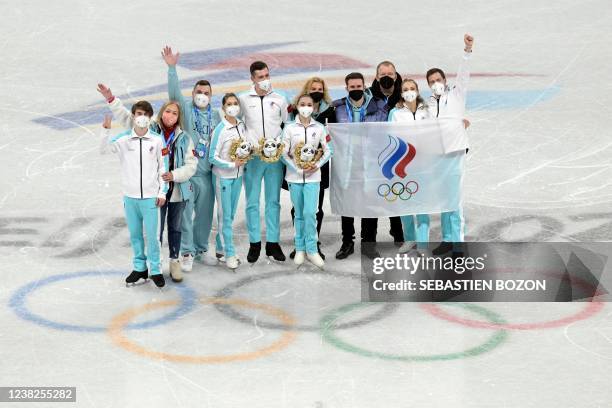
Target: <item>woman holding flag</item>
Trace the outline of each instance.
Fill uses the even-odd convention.
[[[404,79],[401,84],[401,97],[395,108],[390,111],[388,121],[393,122],[408,122],[427,119],[430,117],[427,106],[419,93],[418,85],[414,79]],[[397,252],[402,253],[406,253],[413,249],[413,242],[417,241],[417,251],[421,251],[426,247],[429,240],[429,230],[430,218],[428,214],[420,214],[416,215],[407,215],[401,216],[404,236],[404,242]]]

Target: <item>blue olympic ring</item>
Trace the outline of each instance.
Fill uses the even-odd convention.
[[[33,292],[41,287],[61,281],[85,277],[116,276],[124,277],[126,272],[112,271],[83,271],[85,272],[70,273],[50,276],[30,283],[23,286],[16,290],[9,300],[9,305],[20,318],[37,324],[46,327],[59,330],[83,332],[104,332],[108,328],[99,326],[82,326],[63,323],[50,320],[40,316],[30,311],[27,307],[26,301],[28,296]],[[136,324],[131,324],[126,328],[133,329],[144,329],[153,327],[167,323],[176,320],[191,311],[197,304],[197,295],[195,291],[184,284],[172,286],[178,290],[182,300],[178,308],[171,312],[159,318],[146,321]]]

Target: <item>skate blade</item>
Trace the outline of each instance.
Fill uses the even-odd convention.
[[[139,279],[138,281],[131,283],[127,283],[126,281],[126,286],[127,288],[136,286],[140,286],[145,284],[148,282],[148,278],[146,279]]]
[[[307,260],[311,266],[312,265],[315,268],[320,270],[323,271],[325,270],[325,265],[319,266],[315,265],[314,263],[309,260]]]
[[[277,260],[271,256],[266,256],[267,264],[270,265],[270,264],[285,265],[283,264],[287,261],[281,261]]]

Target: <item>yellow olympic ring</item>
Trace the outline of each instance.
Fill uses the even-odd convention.
[[[154,359],[184,363],[208,364],[215,363],[224,363],[253,360],[282,350],[295,340],[297,334],[292,331],[285,331],[280,338],[268,346],[258,350],[230,355],[193,356],[152,351],[132,341],[123,335],[123,329],[138,315],[148,311],[173,306],[179,303],[179,301],[161,301],[126,311],[114,317],[109,326],[108,333],[114,343],[120,347],[137,354]],[[276,318],[284,324],[291,326],[295,324],[294,319],[287,313],[277,308],[262,304],[256,304],[245,300],[220,298],[199,299],[202,304],[229,304],[256,309]]]
[[[394,194],[388,194],[388,195],[384,197],[386,201],[391,202],[393,202],[397,200],[399,196]],[[392,198],[389,198],[390,197]]]

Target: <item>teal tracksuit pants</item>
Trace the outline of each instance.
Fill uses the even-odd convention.
[[[463,213],[463,208],[461,204],[457,211],[443,212],[441,216],[442,241],[449,242],[464,242],[465,221]],[[465,165],[465,154],[464,150],[459,152],[452,153],[448,156],[461,157],[463,160],[457,162],[458,167],[452,170],[457,179],[456,188],[461,188],[463,175],[465,171],[464,167]]]
[[[401,216],[401,220],[403,228],[404,242],[416,241],[418,248],[426,248],[429,241],[430,218],[428,214],[419,214],[415,216],[411,215]],[[414,222],[416,217],[416,223]]]
[[[147,270],[147,261],[148,261],[151,275],[161,274],[160,247],[160,243],[158,239],[160,230],[160,213],[159,209],[156,205],[156,198],[138,199],[124,196],[124,209],[130,237],[130,241],[133,252],[133,267],[135,271],[142,271]],[[145,234],[146,236],[148,257],[145,253]]]
[[[208,242],[210,235],[212,226],[215,198],[214,185],[212,179],[212,172],[208,171],[203,173],[198,173],[190,179],[193,189],[193,193],[191,199],[187,200],[185,208],[182,215],[181,232],[181,249],[180,251],[182,255],[188,254],[195,255],[200,252],[208,250]]]
[[[445,212],[441,214],[442,240],[446,242],[463,242],[464,240],[465,221],[463,215],[463,208],[458,209],[460,210],[449,212]]]
[[[281,161],[273,163],[267,163],[260,160],[259,157],[255,157],[246,164],[244,178],[247,203],[246,208],[246,217],[249,239],[251,243],[261,242],[260,209],[260,200],[262,181],[264,182],[265,188],[265,213],[266,237],[266,242],[279,242],[280,236],[280,193],[283,176],[283,165]]]
[[[216,251],[219,253],[224,253],[226,258],[236,255],[233,239],[233,223],[237,209],[242,185],[242,176],[234,179],[230,179],[220,178],[213,175],[217,205],[218,232],[216,238]]]
[[[310,254],[317,254],[318,250],[317,243],[318,241],[316,216],[318,209],[320,182],[314,182],[312,183],[288,183],[291,200],[295,210],[295,218],[294,222],[295,232],[295,247],[296,251],[304,251]]]

